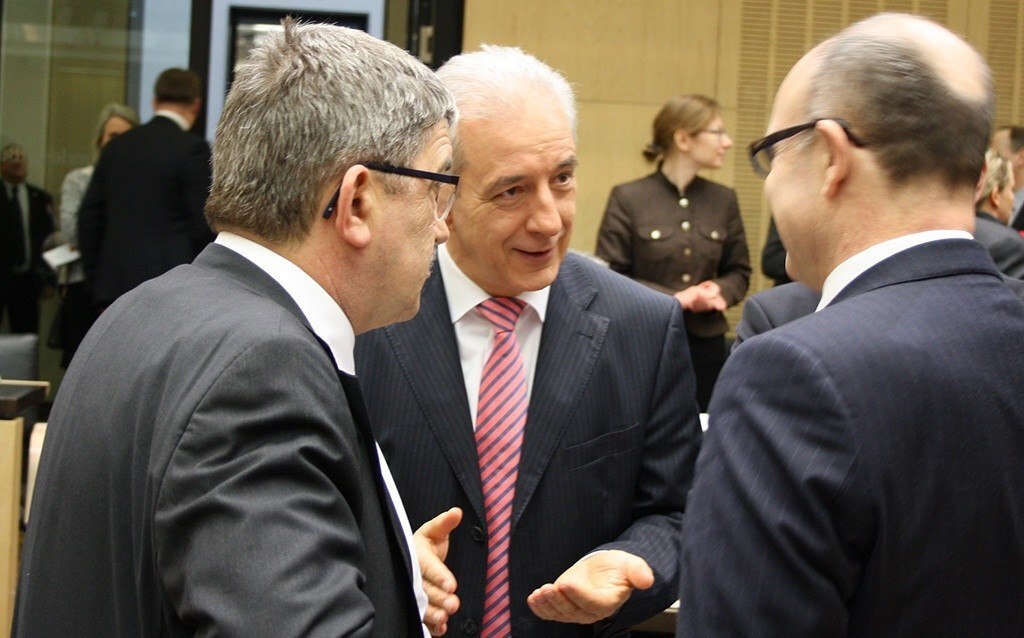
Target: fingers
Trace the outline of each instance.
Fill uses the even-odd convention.
[[[546,584],[532,593],[527,600],[528,604],[535,615],[542,619],[560,622],[588,624],[601,620],[602,616],[581,607],[561,591],[561,587],[551,584]]]
[[[416,534],[422,534],[432,541],[439,542],[447,540],[448,535],[456,528],[461,521],[462,517],[462,509],[453,507],[425,523],[417,530]]]
[[[649,589],[654,583],[654,575],[652,570],[647,563],[643,559],[634,556],[625,566],[625,576],[628,583],[634,588],[644,590]]]

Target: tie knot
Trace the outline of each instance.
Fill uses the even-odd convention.
[[[492,297],[480,303],[477,307],[478,313],[492,323],[497,332],[507,332],[513,330],[520,315],[525,307],[525,302],[513,297]]]

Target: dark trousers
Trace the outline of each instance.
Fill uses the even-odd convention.
[[[725,362],[727,354],[724,335],[704,338],[687,333],[687,336],[691,359],[696,379],[696,397],[701,412],[707,412],[715,383],[720,372]]]
[[[40,313],[39,300],[39,286],[37,276],[31,272],[25,273],[8,273],[0,276],[0,318],[6,308],[11,333],[33,333],[38,334]]]

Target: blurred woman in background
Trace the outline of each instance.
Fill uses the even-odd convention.
[[[82,340],[97,317],[92,297],[85,282],[81,261],[68,265],[63,293],[62,318],[58,343],[63,350],[61,366],[66,368]],[[63,181],[60,206],[60,227],[65,239],[72,247],[77,249],[77,226],[78,210],[92,175],[94,166],[90,165],[70,171]],[[139,124],[138,117],[131,108],[122,104],[113,103],[107,105],[101,110],[97,122],[94,139],[95,148],[93,163],[98,159],[100,151],[112,139]]]
[[[745,233],[734,190],[696,175],[700,171],[721,168],[725,152],[734,145],[723,125],[721,110],[715,99],[699,95],[681,95],[669,99],[653,121],[653,141],[642,151],[648,161],[657,162],[657,170],[647,177],[615,187],[611,193],[599,232],[596,255],[608,262],[611,268],[648,286],[674,296],[684,310],[688,340],[697,383],[697,399],[702,411],[706,411],[714,384],[726,358],[725,335],[729,327],[722,311],[742,300],[748,288],[751,271]]]

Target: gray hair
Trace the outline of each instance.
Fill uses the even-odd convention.
[[[123,119],[129,122],[133,127],[139,125],[139,119],[135,111],[131,108],[123,104],[117,103],[109,103],[102,108],[97,119],[93,137],[95,149],[95,154],[98,155],[100,142],[106,125],[111,118],[116,117]]]
[[[821,56],[810,82],[808,118],[841,118],[847,120],[856,134],[866,141],[895,186],[920,178],[937,178],[949,188],[974,187],[979,177],[990,135],[994,103],[991,74],[983,58],[964,42],[964,48],[972,53],[974,57],[965,57],[959,69],[942,69],[920,42],[876,27],[905,16],[883,14],[854,25],[821,45]],[[935,24],[921,18],[912,18],[923,23]]]
[[[268,241],[282,243],[305,237],[317,213],[318,200],[325,189],[352,165],[372,161],[406,165],[421,153],[431,128],[443,120],[453,124],[456,114],[453,98],[428,68],[399,48],[356,30],[326,25],[301,24],[285,18],[284,31],[262,39],[249,58],[239,67],[217,127],[213,156],[213,182],[205,213],[214,229],[245,229]]]
[[[577,124],[577,107],[573,89],[563,75],[538,59],[516,47],[505,47],[485,44],[477,51],[454,56],[437,71],[437,75],[455,97],[461,119],[493,119],[501,117],[519,104],[525,92],[547,92],[553,98],[553,105],[561,108],[568,119],[575,139]],[[463,164],[456,129],[452,132],[456,173]]]

